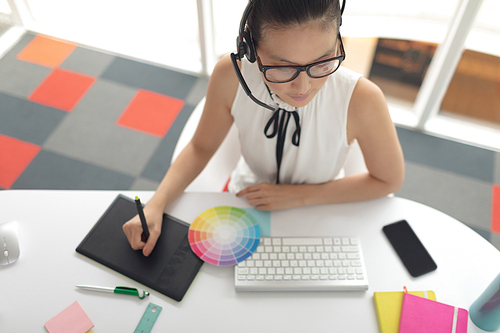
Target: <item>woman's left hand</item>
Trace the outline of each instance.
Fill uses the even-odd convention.
[[[255,206],[257,210],[268,211],[287,209],[297,207],[303,205],[301,196],[294,190],[297,186],[295,185],[261,183],[253,185],[246,188],[237,193],[236,196],[240,197],[245,196],[251,206]]]

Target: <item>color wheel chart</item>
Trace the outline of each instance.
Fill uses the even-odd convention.
[[[253,254],[260,242],[260,228],[253,216],[242,209],[226,206],[219,206],[207,210],[200,214],[192,223],[189,230],[188,239],[193,252],[204,261],[217,266],[225,266],[234,265],[244,260]]]

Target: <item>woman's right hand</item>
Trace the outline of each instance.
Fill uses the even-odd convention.
[[[123,230],[131,246],[135,250],[142,250],[144,256],[149,256],[153,250],[160,235],[163,219],[163,211],[149,207],[146,205],[144,209],[144,213],[148,227],[150,235],[147,241],[143,242],[141,238],[143,231],[142,225],[139,216],[137,215],[123,225]]]

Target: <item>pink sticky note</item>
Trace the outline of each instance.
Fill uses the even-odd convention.
[[[77,301],[76,301],[58,314],[46,323],[45,322],[45,326],[49,333],[86,333],[95,326],[81,307]]]

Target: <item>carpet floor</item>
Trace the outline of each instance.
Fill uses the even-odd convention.
[[[208,83],[207,79],[132,60],[116,55],[89,49],[76,44],[27,32],[18,43],[0,59],[0,189],[154,190],[166,172],[179,136],[194,108],[203,97]],[[429,205],[454,217],[470,227],[500,249],[500,153],[432,136],[404,128],[397,127],[406,160],[406,177],[403,187],[396,195]]]

